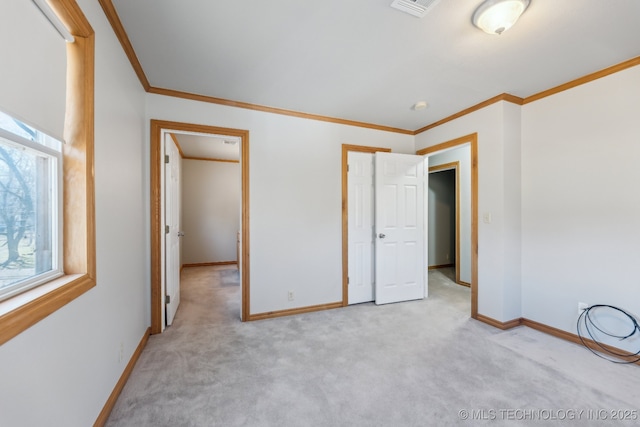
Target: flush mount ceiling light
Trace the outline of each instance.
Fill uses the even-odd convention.
[[[424,101],[418,101],[420,102],[416,102],[413,106],[413,110],[417,111],[426,109],[428,107],[428,103]]]
[[[495,34],[499,35],[513,26],[529,5],[530,0],[485,0],[474,12],[472,20],[474,25],[489,34]]]

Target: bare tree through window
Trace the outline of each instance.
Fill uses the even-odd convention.
[[[0,137],[0,295],[17,285],[52,269],[55,265],[55,231],[53,227],[55,216],[56,180],[55,175],[56,159],[46,152],[49,148],[39,148],[44,135],[19,121],[5,115],[0,125],[5,132]]]

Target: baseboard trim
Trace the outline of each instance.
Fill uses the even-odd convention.
[[[575,334],[553,327],[531,320],[522,317],[522,325],[526,326],[556,337],[565,340],[579,344],[581,344],[579,337]]]
[[[531,320],[522,318],[522,325],[529,327],[567,341],[569,341],[582,346],[586,346],[591,349],[597,352],[602,352],[601,347],[609,351],[620,354],[620,356],[607,355],[614,358],[627,362],[629,357],[633,360],[638,359],[638,355],[632,353],[622,349],[606,344],[598,344],[594,341],[584,337],[584,344],[578,335],[550,326]],[[633,363],[640,366],[640,361]]]
[[[100,427],[104,426],[118,398],[130,376],[133,369],[148,341],[151,331],[150,326],[145,332],[139,344],[133,354],[131,358],[109,397],[94,424],[94,427]]]
[[[429,270],[437,269],[442,268],[455,267],[455,264],[440,264],[442,265],[437,265],[429,266],[428,269]]]
[[[601,352],[600,346],[591,339],[584,338],[584,344],[577,334],[569,332],[538,322],[524,318],[518,318],[506,322],[502,322],[478,313],[477,320],[502,330],[507,330],[519,326],[525,326],[539,331],[563,340],[571,342],[582,346],[586,346],[597,352]],[[636,359],[638,355],[616,347],[605,344],[600,345],[607,350],[622,355],[617,357],[612,355],[611,356],[623,361],[628,361],[627,358]],[[640,361],[634,363],[640,366]]]
[[[481,314],[478,314],[476,320],[477,320],[502,330],[506,330],[522,325],[523,318],[512,319],[512,320],[506,322],[502,322]]]
[[[462,285],[460,286],[471,287],[471,284],[467,282],[462,281],[458,281],[457,284]]]
[[[183,268],[195,267],[208,266],[232,265],[236,265],[239,263],[236,261],[218,261],[220,262],[215,262],[195,263],[183,264]]]
[[[248,318],[249,321],[260,320],[280,317],[301,314],[306,313],[326,310],[338,308],[343,308],[343,302],[336,302],[334,303],[325,304],[310,306],[302,307],[291,309],[267,312],[255,314],[250,314]]]

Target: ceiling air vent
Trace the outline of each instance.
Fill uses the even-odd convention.
[[[440,0],[394,0],[390,6],[401,11],[412,15],[421,18],[425,16]]]

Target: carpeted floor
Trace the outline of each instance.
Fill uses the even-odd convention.
[[[173,326],[161,335],[151,336],[106,425],[111,426],[412,426],[483,425],[638,425],[640,369],[636,366],[616,365],[598,358],[581,347],[523,327],[504,332],[469,318],[469,289],[450,282],[442,271],[429,271],[429,296],[426,300],[379,306],[368,303],[332,310],[247,323],[239,322],[240,301],[236,270],[210,267],[184,269],[182,301]],[[636,419],[623,421],[611,420],[616,416]]]

